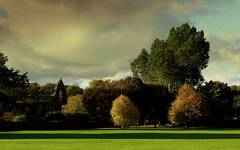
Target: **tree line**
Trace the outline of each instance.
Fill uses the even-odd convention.
[[[111,80],[92,80],[87,88],[82,89],[78,86],[66,85],[66,91],[68,99],[68,104],[63,106],[61,111],[57,112],[47,112],[36,117],[42,122],[57,121],[65,125],[69,125],[73,126],[77,122],[79,126],[84,125],[87,127],[97,127],[116,126],[127,127],[131,125],[155,125],[182,126],[186,127],[193,126],[240,126],[240,85],[231,86],[220,81],[205,81],[201,72],[207,67],[209,59],[210,43],[204,38],[204,32],[192,27],[186,23],[178,27],[172,27],[166,40],[162,40],[158,39],[154,40],[149,50],[143,49],[139,55],[132,61],[130,65],[133,75],[134,76],[115,81]],[[5,103],[9,100],[16,103],[23,102],[22,111],[17,113],[9,108],[8,112],[1,112],[1,119],[9,122],[18,120],[27,122],[29,117],[36,115],[33,108],[27,106],[26,100],[30,100],[43,95],[48,96],[52,94],[54,90],[55,84],[48,84],[41,86],[38,84],[29,84],[27,73],[21,74],[13,69],[6,66],[7,58],[3,53],[0,53],[0,98],[1,102]]]

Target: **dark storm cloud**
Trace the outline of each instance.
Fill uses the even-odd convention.
[[[137,12],[142,11],[140,12],[145,11],[152,7],[158,7],[168,2],[167,0],[147,0],[149,1],[143,0],[130,0],[132,1],[126,0],[100,0],[102,1],[96,0],[40,0],[38,1],[54,5],[62,5],[70,7],[75,10],[79,12],[86,13],[90,13],[88,15],[101,13],[100,14],[106,13],[104,14],[111,14],[125,16],[130,14],[134,14]]]
[[[224,8],[209,8],[207,4],[206,5],[204,0],[130,0],[97,0],[39,0],[39,1],[50,4],[55,5],[60,5],[69,6],[73,9],[78,10],[76,11],[84,13],[86,12],[91,14],[98,13],[112,14],[116,15],[123,16],[134,14],[137,12],[141,12],[149,10],[149,8],[160,7],[164,7],[160,9],[162,9],[166,8],[176,12],[194,15],[202,15],[215,14],[221,12],[225,10]]]
[[[2,42],[2,46],[11,60],[10,65],[22,68],[27,71],[35,78],[46,76],[59,76],[61,74],[70,76],[91,77],[104,77],[113,75],[120,70],[128,70],[130,61],[137,55],[139,50],[145,46],[149,46],[150,42],[159,35],[166,35],[166,31],[172,26],[180,22],[170,18],[167,15],[166,9],[162,10],[152,10],[162,6],[163,2],[156,2],[132,1],[127,3],[123,1],[46,1],[29,1],[25,0],[15,3],[12,1],[3,1],[5,7],[9,12],[9,18],[0,29],[10,32],[1,37],[7,42]]]
[[[138,54],[142,48],[149,48],[152,41],[156,38],[164,39],[167,35],[170,28],[181,24],[185,22],[190,22],[188,16],[193,15],[205,15],[218,12],[220,10],[209,9],[205,3],[201,0],[192,1],[162,0],[30,0],[0,0],[2,8],[7,15],[5,19],[0,19],[0,48],[10,57],[9,65],[20,69],[29,73],[31,80],[42,81],[51,80],[60,76],[68,77],[71,81],[84,78],[100,78],[109,77],[128,72],[130,63]],[[1,18],[1,6],[0,8],[0,18]]]

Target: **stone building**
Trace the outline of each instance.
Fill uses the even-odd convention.
[[[0,112],[10,112],[8,111],[20,113],[23,112],[28,112],[25,110],[27,110],[35,114],[45,114],[50,112],[61,111],[61,109],[62,105],[66,105],[67,103],[67,99],[65,86],[62,80],[63,79],[60,79],[55,86],[54,91],[52,94],[48,95],[39,94],[34,96],[30,96],[23,100],[15,100],[10,97],[6,96],[3,92],[0,91]],[[35,86],[38,84],[34,83],[33,83],[29,85],[31,86]]]
[[[64,84],[61,78],[57,83],[54,89],[54,93],[51,95],[50,96],[40,95],[37,97],[32,98],[32,102],[31,103],[32,107],[34,107],[38,112],[36,113],[45,113],[49,112],[60,111],[62,106],[62,105],[66,105],[67,103],[66,89]]]

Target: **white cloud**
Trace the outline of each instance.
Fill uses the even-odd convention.
[[[132,75],[131,71],[122,71],[120,72],[119,72],[112,76],[102,78],[104,79],[102,80],[116,80],[123,79],[127,77]]]

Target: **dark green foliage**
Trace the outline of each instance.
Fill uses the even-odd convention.
[[[65,120],[65,117],[63,113],[59,111],[54,111],[56,112],[50,112],[47,114],[45,119],[46,121],[55,122],[55,121],[62,122]]]
[[[233,109],[232,107],[233,111],[233,119],[236,120],[240,120],[240,95],[236,96],[238,95],[234,96]]]
[[[89,115],[93,120],[105,122],[110,122],[110,112],[112,101],[122,94],[127,95],[137,106],[140,110],[141,114],[141,123],[147,120],[155,124],[159,122],[166,123],[167,119],[167,115],[168,107],[171,101],[171,97],[167,89],[160,86],[156,86],[143,84],[139,78],[130,78],[130,77],[123,80],[115,81],[98,81],[96,80],[91,83],[89,88],[85,88],[83,96],[83,102]]]
[[[24,115],[16,115],[18,116],[14,116],[12,121],[15,122],[22,122],[26,121],[26,116]]]
[[[86,114],[81,114],[77,113],[75,114],[65,114],[65,119],[67,120],[65,120],[68,127],[68,128],[75,129],[84,128],[88,128],[90,127],[89,120],[89,116]]]
[[[232,88],[231,89],[234,95],[235,96],[239,96],[240,94],[240,85],[236,86],[238,85],[234,85],[230,87]]]
[[[0,103],[6,103],[4,104],[13,103],[14,99],[11,97],[7,95],[0,90]],[[2,108],[5,106],[1,106]],[[7,111],[9,111],[8,109]],[[2,111],[2,110],[1,109],[1,111]]]
[[[90,117],[92,119],[96,121],[103,122],[109,122],[111,121],[110,110],[112,105],[112,101],[122,94],[124,94],[134,99],[132,99],[136,104],[139,108],[143,105],[143,101],[140,101],[143,99],[137,99],[135,94],[139,94],[139,91],[142,91],[143,85],[142,87],[143,84],[141,80],[136,78],[130,78],[130,77],[123,80],[116,81],[112,81],[108,80],[107,81],[99,80],[94,80],[91,82],[89,87],[84,90],[83,98],[83,102]],[[139,101],[134,101],[137,100]]]
[[[146,123],[155,125],[161,123],[159,124],[164,125],[169,122],[168,121],[167,114],[168,116],[168,109],[171,103],[174,99],[174,95],[175,96],[173,93],[169,93],[168,89],[158,85],[146,85],[144,89],[145,90],[141,92],[139,96],[140,97],[144,98],[144,104],[142,108],[142,111],[143,109],[146,116],[145,117]]]
[[[149,80],[149,76],[148,73],[149,75],[148,69],[149,65],[148,67],[149,56],[148,52],[144,49],[143,49],[139,56],[135,59],[134,60],[131,64],[131,69],[133,73],[133,76],[141,78],[143,81],[147,81]]]
[[[25,94],[23,90],[24,88],[28,86],[29,83],[28,82],[29,80],[27,76],[27,73],[22,74],[21,75],[19,70],[14,70],[13,68],[9,68],[6,64],[6,63],[8,60],[7,56],[0,52],[0,90],[6,94],[10,96],[15,98],[15,99],[23,97]]]
[[[83,103],[91,119],[95,121],[102,122],[110,122],[110,110],[112,102],[120,93],[118,90],[113,89],[111,90],[103,88],[87,88],[89,89],[85,89],[83,96]]]
[[[81,88],[77,85],[69,85],[66,87],[66,91],[67,97],[79,95],[82,95],[83,93],[83,89]]]
[[[205,85],[200,86],[199,88],[200,92],[204,95],[207,101],[207,104],[209,111],[211,121],[219,121],[230,120],[232,116],[233,97],[234,96],[232,90],[231,92],[231,88],[226,84],[218,81],[208,81],[210,82],[206,82]]]
[[[233,119],[236,120],[240,120],[240,86],[234,85],[235,86],[231,86],[231,90],[232,90],[234,96],[233,109]]]
[[[41,90],[41,91],[45,93],[42,87],[39,87],[41,86],[37,83],[30,83],[30,87],[29,85],[26,89],[27,97],[31,97],[32,98],[40,96],[40,88]]]
[[[144,82],[148,82],[156,84],[165,85],[163,86],[171,87],[176,90],[181,84],[185,83],[196,84],[204,80],[201,74],[201,70],[207,67],[207,65],[209,58],[209,42],[205,41],[204,35],[203,31],[197,31],[195,27],[191,27],[187,24],[183,24],[182,26],[171,29],[168,37],[165,41],[163,40],[156,39],[153,43],[150,49],[150,54],[144,49],[140,54],[131,64],[131,69],[134,76],[141,78]]]
[[[39,90],[40,94],[40,95],[45,96],[50,96],[54,93],[56,85],[57,84],[51,83],[47,83],[47,84],[40,87],[40,92]]]
[[[111,104],[112,106],[112,101],[118,97],[121,93],[122,90],[119,87],[120,84],[116,84],[118,83],[113,81],[93,80],[89,85],[89,87],[84,90],[83,99],[83,103],[91,119],[96,121],[103,122],[110,122],[110,118],[111,118],[110,114]]]

